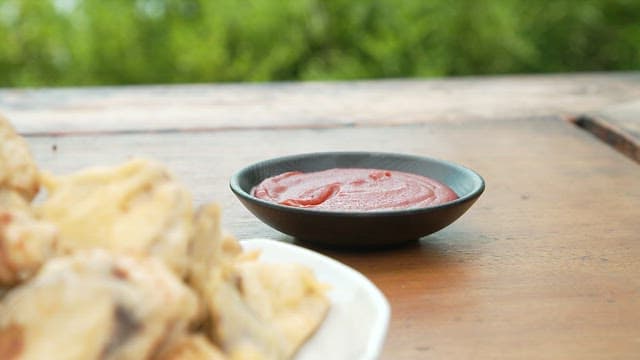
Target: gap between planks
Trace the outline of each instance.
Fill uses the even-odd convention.
[[[582,115],[575,118],[569,119],[577,127],[591,134],[598,139],[612,147],[622,154],[640,164],[640,141],[639,141],[622,129],[612,124],[597,116]]]

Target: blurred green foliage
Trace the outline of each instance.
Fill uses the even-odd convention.
[[[0,0],[0,86],[42,86],[191,82],[290,80],[444,76],[453,75],[586,71],[640,70],[640,0],[568,0],[546,1],[501,0],[174,0]]]

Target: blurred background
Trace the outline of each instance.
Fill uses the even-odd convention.
[[[545,1],[508,0],[134,0],[0,0],[0,87],[12,87],[258,81],[356,79],[586,71],[640,70],[640,0],[567,0]]]

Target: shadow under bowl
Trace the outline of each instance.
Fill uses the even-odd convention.
[[[417,239],[435,232],[449,225],[465,213],[484,191],[485,183],[480,175],[468,168],[446,161],[411,155],[391,153],[361,152],[329,152],[302,154],[276,158],[256,163],[242,169],[232,176],[229,187],[247,209],[266,224],[279,231],[299,239],[321,245],[344,247],[376,247],[394,245]],[[358,212],[348,211],[326,211],[309,208],[292,207],[259,199],[251,195],[251,189],[267,178],[289,171],[313,172],[333,168],[369,168],[401,171],[429,177],[449,186],[460,198],[444,204],[430,207],[393,210]]]

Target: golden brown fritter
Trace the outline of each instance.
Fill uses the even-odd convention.
[[[201,298],[205,301],[211,320],[207,325],[210,338],[232,359],[288,359],[293,357],[298,349],[315,331],[325,318],[329,305],[325,292],[325,287],[319,284],[311,272],[305,267],[298,265],[266,264],[254,259],[230,263],[211,269],[205,288],[201,290]]]
[[[49,260],[36,277],[14,289],[4,298],[0,310],[0,358],[39,359],[55,358],[68,359],[150,359],[174,340],[184,335],[190,322],[196,314],[197,302],[195,295],[160,261],[154,258],[139,258],[117,255],[100,250],[94,250]]]
[[[199,290],[206,286],[210,270],[223,264],[232,262],[243,252],[237,240],[228,234],[224,233],[221,226],[221,209],[217,204],[211,203],[200,207],[196,213],[194,220],[194,233],[191,241],[189,255],[190,259],[189,276],[189,283],[195,288]]]
[[[302,344],[314,333],[325,317],[329,308],[329,302],[325,294],[326,286],[319,283],[310,269],[298,264],[274,264],[257,261],[244,261],[236,264],[236,284],[243,301],[263,322],[272,325],[282,342],[282,350],[286,358],[291,358]]]
[[[10,190],[16,192],[29,201],[36,195],[39,189],[38,178],[38,171],[25,140],[16,134],[10,123],[0,115],[0,189]]]
[[[239,286],[241,281],[232,267],[223,267],[212,269],[207,286],[201,296],[207,307],[211,320],[207,325],[208,335],[231,359],[286,359],[284,339],[279,336],[273,324],[266,322],[253,311],[244,300]]]
[[[17,135],[9,122],[0,115],[0,287],[6,289],[32,276],[49,257],[54,254],[57,235],[57,231],[55,227],[45,221],[41,221],[35,217],[29,203],[39,190],[38,171],[27,145],[23,138]]]
[[[329,305],[324,286],[319,284],[310,270],[300,265],[261,264],[258,253],[242,253],[240,246],[234,239],[224,236],[220,228],[220,212],[218,206],[211,205],[200,208],[196,217],[194,241],[192,245],[192,266],[189,281],[199,294],[208,313],[208,319],[204,325],[209,335],[230,359],[290,359],[302,344],[318,327],[326,315]]]
[[[32,276],[44,262],[54,255],[57,239],[57,228],[48,222],[39,220],[35,218],[29,205],[20,195],[12,191],[0,190],[0,286],[10,287]]]
[[[43,175],[42,179],[48,195],[38,209],[38,214],[44,219],[52,222],[60,229],[60,248],[62,252],[70,252],[82,249],[95,248],[103,248],[120,253],[139,255],[151,254],[160,258],[179,276],[185,275],[187,270],[189,241],[192,235],[193,213],[190,194],[174,180],[163,165],[149,160],[135,159],[118,166],[90,168],[67,176]]]
[[[227,360],[228,358],[204,336],[200,334],[190,334],[180,338],[172,343],[167,349],[158,356],[158,360]]]
[[[189,360],[210,359],[251,360],[256,359],[275,360],[292,358],[297,350],[320,325],[330,306],[323,287],[308,268],[298,265],[264,264],[257,252],[245,253],[235,238],[223,232],[220,220],[220,208],[213,204],[203,206],[194,215],[190,193],[175,181],[164,166],[152,161],[135,159],[118,166],[90,168],[67,176],[39,174],[25,143],[4,119],[0,120],[0,359],[134,359]],[[30,202],[38,191],[40,181],[47,190],[46,196],[34,211]]]

